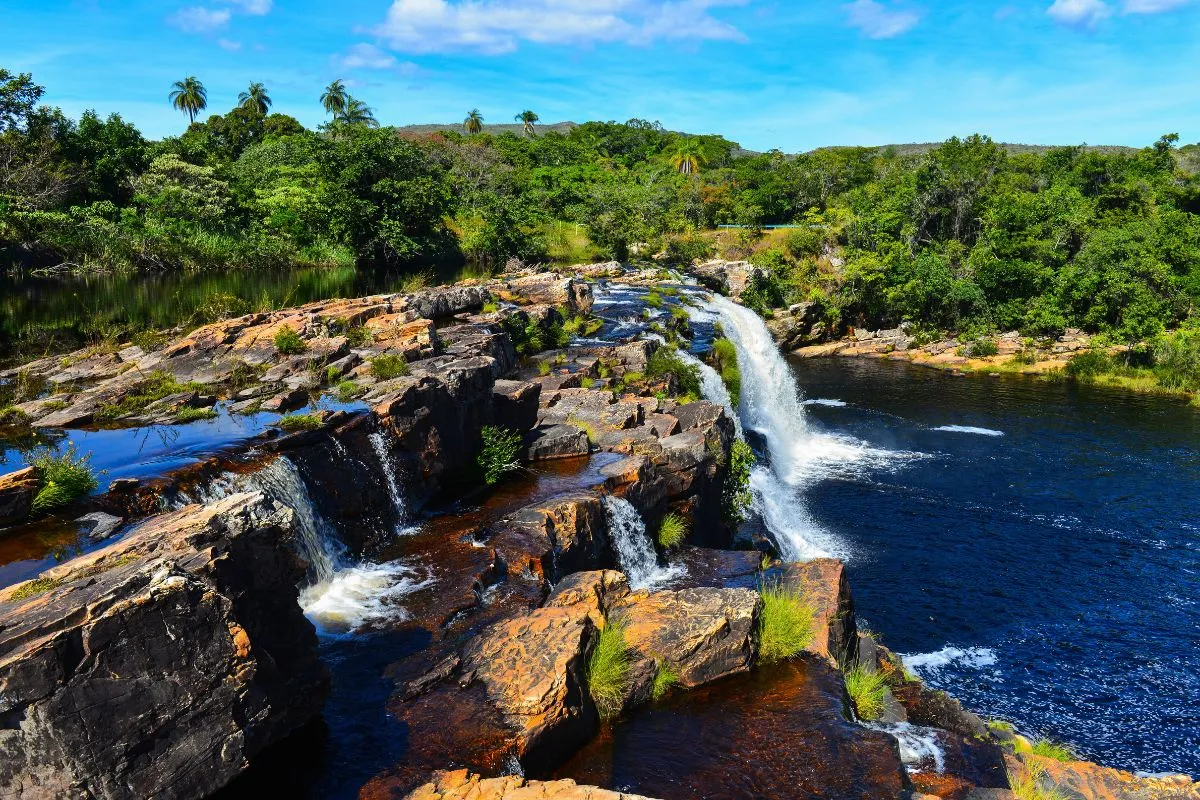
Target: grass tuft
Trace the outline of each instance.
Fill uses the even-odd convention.
[[[1070,762],[1075,760],[1075,756],[1069,748],[1065,746],[1046,739],[1042,739],[1033,743],[1031,751],[1033,754],[1049,758],[1061,762]]]
[[[363,394],[364,390],[359,384],[352,380],[347,379],[340,382],[333,388],[339,402],[348,403],[356,399]]]
[[[630,679],[630,659],[625,637],[625,625],[610,621],[600,633],[587,665],[586,676],[589,691],[602,718],[609,719],[620,713]]]
[[[796,656],[813,641],[814,629],[814,610],[797,589],[790,589],[778,583],[770,586],[760,586],[759,593],[764,605],[759,620],[759,635],[760,639],[759,662],[767,664],[774,663]]]
[[[374,376],[381,380],[388,380],[408,376],[410,372],[409,364],[403,356],[391,354],[383,354],[370,359],[371,370]]]
[[[686,518],[677,513],[669,512],[663,519],[658,530],[658,544],[665,550],[671,550],[681,545],[689,532],[689,524]]]
[[[1045,787],[1043,780],[1045,769],[1042,765],[1034,763],[1028,763],[1023,774],[1014,775],[1011,771],[1008,776],[1011,791],[1018,800],[1067,800],[1066,795],[1056,787]]]
[[[201,408],[185,407],[177,412],[174,420],[178,423],[185,423],[194,421],[214,419],[218,417],[217,411],[212,408]]]
[[[668,694],[675,687],[679,685],[680,681],[679,672],[663,662],[658,662],[652,689],[652,697],[654,701],[659,701]]]
[[[303,352],[308,348],[298,332],[287,326],[283,326],[277,332],[274,337],[273,343],[278,354],[285,355],[295,355]]]
[[[58,587],[62,582],[61,580],[48,578],[37,578],[26,582],[17,587],[8,598],[10,602],[16,602],[26,600],[38,596]]]
[[[79,457],[73,444],[60,454],[47,450],[40,453],[32,459],[31,464],[36,467],[40,482],[39,490],[32,503],[32,511],[38,515],[67,505],[73,500],[94,490],[98,485],[97,474],[90,464],[90,454]]]
[[[483,441],[482,447],[477,457],[477,464],[481,468],[485,482],[490,486],[498,483],[505,475],[520,468],[520,457],[522,446],[522,437],[519,432],[505,428],[490,426],[484,426],[481,432]]]
[[[181,383],[170,373],[163,371],[157,371],[150,374],[142,381],[135,386],[117,403],[101,405],[94,415],[95,421],[111,421],[139,413],[152,403],[171,395],[189,391],[201,391],[205,386],[196,382]]]
[[[887,689],[885,677],[881,672],[870,670],[862,665],[856,665],[845,673],[845,684],[858,718],[865,721],[877,720],[882,716]]]
[[[311,413],[303,414],[297,413],[287,415],[282,417],[277,421],[276,425],[282,429],[290,432],[308,430],[313,430],[321,427],[323,420],[321,413]]]

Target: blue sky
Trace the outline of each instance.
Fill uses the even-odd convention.
[[[342,76],[385,124],[458,121],[476,106],[490,122],[508,122],[520,109],[533,108],[544,121],[649,118],[677,130],[722,134],[752,149],[805,150],[820,146],[940,140],[979,131],[1006,142],[1146,145],[1165,132],[1180,132],[1184,142],[1200,141],[1200,0],[858,0],[791,2],[772,0],[187,0],[176,2],[6,0],[0,67],[29,72],[47,89],[46,101],[76,115],[88,108],[119,112],[152,137],[181,133],[187,120],[165,100],[172,81],[194,73],[209,89],[209,111],[226,111],[251,79],[266,83],[277,109],[314,126],[324,118],[316,98],[331,79]]]

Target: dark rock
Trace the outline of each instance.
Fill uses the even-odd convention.
[[[0,476],[0,526],[7,526],[23,520],[30,512],[32,502],[39,489],[39,481],[36,468],[27,467]]]
[[[538,383],[504,380],[496,380],[493,387],[493,397],[494,421],[497,425],[518,431],[528,431],[536,425],[541,387]]]
[[[527,458],[532,462],[582,456],[586,455],[591,451],[587,431],[570,425],[553,425],[534,429],[526,436]]]
[[[81,524],[81,532],[94,541],[98,541],[108,538],[123,524],[123,518],[102,512],[95,512],[84,515],[74,521]]]

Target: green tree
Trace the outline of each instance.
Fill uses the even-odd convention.
[[[39,101],[44,93],[44,88],[34,83],[30,73],[14,74],[0,67],[0,133],[12,130],[25,130]]]
[[[349,98],[343,79],[336,79],[327,86],[320,97],[320,101],[325,111],[336,119],[346,110]]]
[[[345,106],[338,118],[341,123],[347,125],[362,125],[367,127],[376,128],[379,124],[374,115],[373,110],[362,101],[347,95]]]
[[[188,114],[189,123],[194,122],[198,113],[207,107],[207,92],[202,83],[195,76],[190,76],[174,83],[169,98],[174,108]]]
[[[172,154],[155,157],[146,172],[135,181],[136,200],[149,216],[164,222],[198,223],[202,226],[217,227],[224,221],[229,204],[229,185],[217,178],[212,168],[193,165]]]
[[[269,112],[272,102],[263,83],[259,82],[252,82],[247,89],[239,94],[239,106],[255,111],[261,116],[265,117]]]
[[[680,139],[676,144],[670,156],[671,164],[682,174],[689,175],[699,172],[701,167],[708,162],[702,144],[697,137],[686,137]]]
[[[468,134],[474,135],[480,133],[483,128],[483,117],[478,109],[472,109],[468,114],[463,123],[464,127]]]
[[[522,123],[524,132],[527,136],[532,137],[536,135],[535,129],[535,125],[540,119],[538,115],[531,110],[524,110],[515,116],[515,120]]]

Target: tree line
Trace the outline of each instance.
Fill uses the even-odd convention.
[[[1133,340],[1195,322],[1200,276],[1200,179],[1183,166],[1177,136],[1167,135],[1145,149],[1105,153],[1080,146],[1013,153],[984,136],[957,137],[919,154],[872,148],[831,148],[798,155],[747,152],[720,136],[686,136],[645,120],[583,123],[567,131],[537,131],[538,115],[528,110],[515,115],[522,131],[491,134],[477,109],[467,114],[461,130],[415,135],[380,126],[371,108],[335,80],[318,97],[330,120],[313,131],[275,111],[266,86],[252,82],[232,110],[200,120],[208,95],[194,76],[175,83],[168,100],[190,120],[185,132],[153,142],[115,113],[104,119],[89,111],[76,121],[40,103],[43,91],[29,75],[0,70],[0,256],[11,266],[114,270],[260,269],[278,265],[327,264],[419,271],[441,264],[497,266],[514,257],[533,262],[648,257],[679,263],[716,254],[748,258],[768,269],[748,297],[764,311],[802,301],[820,302],[833,322],[877,326],[907,322],[940,330],[1022,330],[1034,335],[1074,326]],[[787,236],[762,236],[761,225],[800,224]],[[741,227],[719,241],[712,229],[729,224]]]

